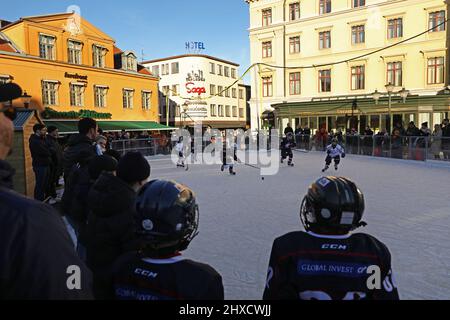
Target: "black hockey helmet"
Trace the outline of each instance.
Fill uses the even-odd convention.
[[[194,193],[191,189],[174,181],[160,180],[152,180],[145,185],[139,192],[136,203],[136,227],[144,250],[149,251],[156,255],[167,255],[179,251],[185,250],[193,239],[198,233],[199,212]]]
[[[300,217],[303,225],[306,231],[320,232],[324,230],[336,234],[347,233],[361,226],[365,226],[367,224],[361,221],[365,207],[363,194],[359,188],[349,179],[342,177],[327,176],[329,177],[323,177],[314,182],[309,188],[302,202],[300,210]]]

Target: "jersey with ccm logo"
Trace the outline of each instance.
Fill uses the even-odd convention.
[[[342,236],[324,236],[315,234],[311,232],[306,233],[298,231],[287,234],[276,239],[273,244],[263,299],[268,300],[286,299],[319,300],[342,300],[367,299],[394,300],[399,298],[392,274],[391,267],[391,257],[389,251],[385,245],[372,236],[361,233]],[[375,282],[377,277],[379,282]]]
[[[181,255],[166,259],[155,259],[143,258],[136,253],[131,253],[121,257],[115,264],[112,274],[112,280],[115,299],[122,300],[224,300],[224,292],[221,275],[209,265],[200,263],[184,258]]]

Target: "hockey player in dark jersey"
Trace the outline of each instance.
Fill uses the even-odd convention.
[[[136,226],[138,233],[138,239],[141,243],[139,252],[130,253],[120,257],[114,266],[112,274],[115,298],[123,300],[224,300],[224,291],[221,276],[211,266],[184,258],[181,254],[197,234],[199,214],[194,193],[187,187],[172,181],[154,180],[144,186],[140,192],[136,204]]]
[[[363,299],[386,300],[398,300],[399,296],[393,277],[391,265],[391,256],[387,247],[374,237],[364,233],[350,233],[355,229],[366,224],[361,221],[364,210],[364,198],[362,193],[353,182],[345,178],[329,176],[321,178],[311,185],[301,204],[300,217],[306,232],[297,231],[286,234],[276,239],[273,244],[269,266],[266,286],[263,296],[263,300],[291,299],[314,300],[352,300]]]
[[[224,138],[223,145],[222,160],[221,171],[225,171],[224,170],[227,166],[231,175],[236,175],[236,173],[234,170],[234,161],[238,161],[237,154],[237,145],[235,140],[234,142],[226,141]]]
[[[292,148],[296,146],[293,134],[289,132],[290,133],[287,133],[285,138],[283,138],[280,146],[281,150],[281,163],[283,163],[286,158],[289,157],[288,161],[288,165],[290,166],[294,166],[293,159],[293,155]]]

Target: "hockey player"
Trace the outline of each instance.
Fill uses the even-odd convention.
[[[209,265],[184,258],[180,252],[185,250],[198,233],[199,211],[195,196],[192,190],[185,186],[172,181],[158,180],[153,180],[143,187],[137,198],[135,219],[138,239],[140,243],[140,251],[124,255],[114,264],[112,276],[113,289],[116,299],[129,300],[224,300],[224,290],[220,274]]]
[[[321,177],[310,186],[308,191],[301,204],[300,211],[300,217],[306,232],[298,231],[285,234],[274,241],[271,254],[266,285],[263,297],[266,300],[289,299],[316,300],[352,300],[363,299],[386,300],[398,300],[399,296],[392,273],[390,252],[384,244],[372,236],[364,233],[350,233],[355,229],[366,224],[361,221],[365,207],[363,194],[353,182],[344,177]]]
[[[222,172],[227,166],[229,169],[229,173],[232,175],[236,175],[236,173],[234,170],[234,161],[238,161],[237,154],[237,145],[235,141],[233,142],[223,141],[222,163],[221,170]]]
[[[175,146],[175,150],[178,152],[178,156],[177,167],[185,167],[185,162],[184,164],[185,159],[184,154],[184,147],[183,138],[184,137],[180,136]]]
[[[294,166],[293,159],[293,157],[292,148],[296,146],[296,145],[293,134],[289,131],[286,135],[286,137],[282,139],[281,146],[281,155],[282,155],[281,159],[281,163],[284,163],[284,160],[288,157],[289,157],[288,161],[288,165],[290,166]]]
[[[338,144],[338,140],[334,137],[331,144],[326,147],[326,150],[327,156],[325,160],[326,164],[322,172],[325,172],[329,167],[333,159],[335,165],[334,167],[336,171],[340,162],[341,157],[345,159],[345,152],[344,148],[340,145]]]

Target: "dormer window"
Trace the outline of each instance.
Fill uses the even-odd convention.
[[[105,48],[101,46],[97,45],[93,45],[93,66],[95,67],[104,68],[105,66],[105,57],[106,55],[108,50]]]
[[[137,57],[131,52],[127,52],[122,55],[122,69],[126,70],[131,71],[137,72]]]

